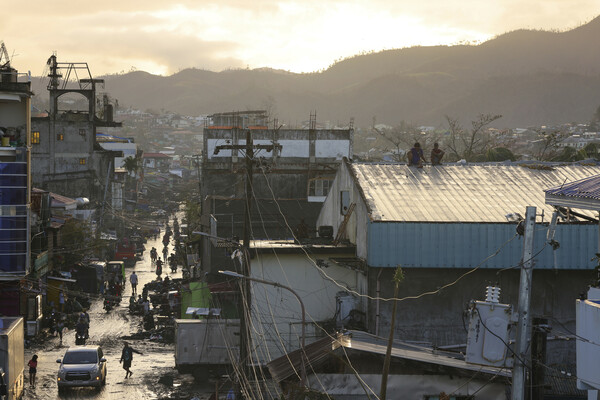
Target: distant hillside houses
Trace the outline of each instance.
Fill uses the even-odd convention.
[[[557,145],[561,148],[572,147],[576,149],[583,149],[587,145],[591,143],[600,143],[600,132],[584,132],[586,133],[573,135],[566,138]]]

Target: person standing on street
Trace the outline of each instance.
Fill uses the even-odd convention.
[[[137,294],[137,290],[138,278],[135,272],[136,271],[133,271],[130,277],[130,281],[132,289],[132,294],[135,295]]]
[[[123,363],[123,367],[126,371],[125,379],[126,379],[132,375],[133,373],[130,369],[132,363],[133,353],[136,353],[141,355],[142,353],[136,350],[129,346],[128,342],[124,342],[124,348],[123,348],[121,357],[119,363]]]
[[[59,315],[56,327],[56,332],[57,330],[60,340],[61,344],[62,343],[63,335],[64,324],[63,317],[62,313]]]
[[[63,291],[60,291],[59,294],[59,309],[61,313],[64,312],[65,298]]]
[[[159,257],[156,263],[156,274],[159,278],[162,273],[162,268],[163,262],[160,257]]]
[[[29,372],[29,377],[30,385],[31,387],[35,387],[35,381],[37,370],[37,361],[38,357],[37,355],[33,355],[32,359],[28,362]]]

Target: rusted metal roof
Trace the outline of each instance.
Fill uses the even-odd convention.
[[[300,375],[302,359],[302,349],[298,349],[282,356],[272,361],[267,364],[270,373],[272,377],[277,383],[295,375],[297,379],[300,379]],[[334,350],[340,347],[339,343],[333,337],[326,337],[309,344],[304,347],[305,357],[307,361],[307,365],[310,364],[314,368],[326,359],[329,354]]]
[[[524,211],[526,206],[536,206],[539,213],[543,208],[548,216],[552,213],[553,206],[545,204],[544,190],[594,176],[600,174],[600,166],[570,164],[566,165],[498,164],[450,164],[439,166],[412,167],[402,164],[368,163],[353,163],[349,165],[365,202],[372,221],[395,222],[455,222],[492,223],[507,222],[506,214]],[[595,217],[590,211],[582,211],[586,216]]]
[[[349,330],[334,337],[327,337],[305,346],[305,358],[307,365],[307,371],[313,370],[319,365],[324,362],[331,353],[342,347],[349,349],[376,354],[385,355],[387,350],[388,338],[379,337],[362,331]],[[471,364],[467,363],[461,356],[455,353],[446,352],[395,340],[393,341],[391,356],[430,364],[434,364],[451,368],[503,377],[511,377],[511,369]],[[301,357],[301,349],[286,354],[274,360],[267,364],[270,373],[275,382],[280,382],[295,375],[296,379],[300,379]]]

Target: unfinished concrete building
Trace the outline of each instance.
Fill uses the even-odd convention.
[[[210,116],[204,130],[204,153],[202,165],[202,183],[203,213],[205,217],[212,216],[212,232],[222,237],[243,236],[246,163],[246,138],[249,131],[255,148],[253,164],[252,194],[255,199],[251,212],[252,238],[292,238],[292,230],[303,221],[311,229],[315,228],[316,219],[343,157],[352,157],[353,135],[353,126],[342,129],[316,129],[316,114],[311,114],[309,129],[287,129],[275,122],[272,128],[268,128],[268,115],[266,111],[255,111],[221,113]]]
[[[46,116],[32,118],[32,177],[34,186],[71,197],[86,197],[97,202],[104,200],[105,187],[111,183],[114,167],[114,157],[121,153],[105,150],[96,143],[96,131],[98,127],[120,127],[121,123],[112,121],[113,107],[105,94],[101,100],[97,98],[97,88],[105,82],[101,79],[93,79],[86,63],[57,63],[56,55],[52,55],[47,62],[50,70],[48,88],[49,94],[49,109]]]

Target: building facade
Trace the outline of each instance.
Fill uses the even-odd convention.
[[[253,204],[252,217],[253,235],[257,238],[293,238],[290,228],[298,225],[302,219],[310,226],[314,225],[322,203],[327,195],[337,169],[343,157],[353,157],[353,128],[335,129],[318,129],[313,119],[308,129],[288,129],[281,125],[270,128],[266,111],[255,111],[223,113],[210,116],[204,129],[203,140],[202,180],[201,189],[205,215],[212,214],[218,220],[218,234],[225,237],[242,236],[244,207],[246,172],[246,138],[249,131],[255,148],[253,160],[252,195],[256,200]]]
[[[0,280],[4,281],[0,289],[0,314],[14,316],[20,314],[20,287],[19,280],[27,275],[30,269],[30,211],[31,193],[30,170],[30,135],[31,83],[29,79],[10,66],[9,61],[0,68],[0,128],[2,136],[0,150]]]
[[[464,343],[466,337],[462,320],[463,313],[470,301],[482,297],[487,285],[496,284],[502,288],[502,303],[518,305],[519,271],[524,240],[516,231],[517,224],[509,220],[513,215],[524,214],[526,206],[537,206],[537,214],[534,245],[535,252],[532,309],[535,315],[549,318],[551,323],[574,330],[573,300],[593,280],[595,263],[591,261],[598,249],[598,224],[595,213],[583,210],[567,210],[554,232],[554,239],[560,246],[553,246],[547,237],[548,227],[554,208],[544,203],[544,189],[598,174],[600,167],[593,165],[508,165],[504,164],[427,166],[419,169],[401,164],[374,164],[345,162],[340,169],[319,217],[318,225],[332,226],[336,234],[357,245],[355,254],[368,265],[370,299],[367,306],[370,332],[385,336],[389,332],[392,302],[380,300],[393,297],[393,275],[397,266],[403,267],[405,280],[401,283],[395,332],[397,337],[407,340],[426,341],[439,346]],[[549,342],[548,361],[570,365],[574,359],[574,347],[571,342]]]
[[[117,127],[122,125],[112,120],[112,107],[107,96],[103,96],[103,107],[97,110],[97,88],[104,83],[102,79],[93,79],[86,63],[59,63],[54,55],[47,61],[50,67],[49,82],[48,86],[50,109],[47,116],[32,117],[32,157],[34,161],[32,173],[33,182],[36,187],[73,197],[86,197],[94,201],[103,201],[104,188],[112,178],[114,167],[114,158],[123,154],[103,149],[96,141],[97,127]],[[75,73],[79,76],[88,76],[75,81],[69,81],[68,77]],[[84,103],[87,107],[83,110],[75,109],[76,102]]]

